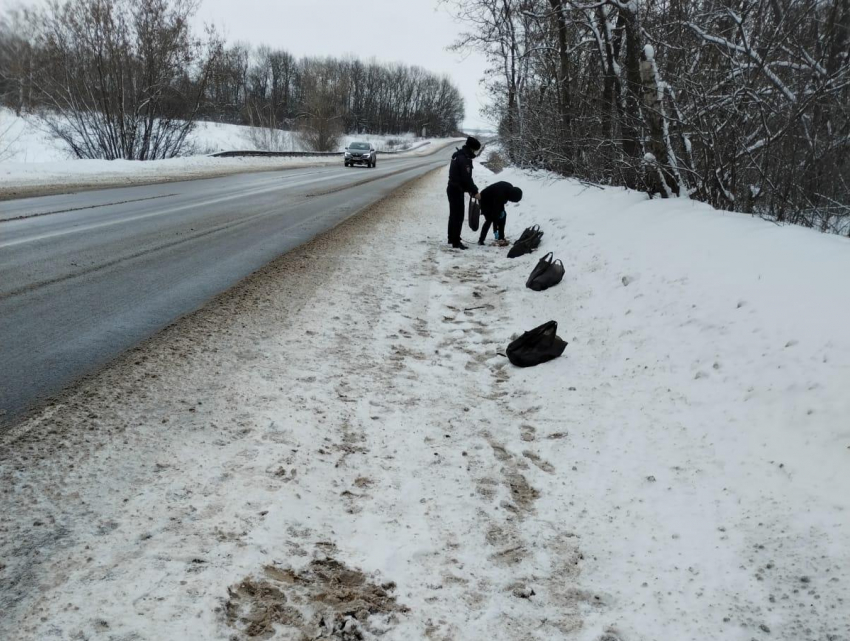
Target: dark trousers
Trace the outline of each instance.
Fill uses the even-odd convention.
[[[486,217],[483,224],[480,235],[479,242],[483,243],[486,239],[487,234],[492,224],[497,235],[497,238],[501,240],[505,238],[505,234],[506,212],[503,210],[495,216],[491,217]]]
[[[447,195],[449,203],[448,240],[449,244],[456,244],[461,242],[461,233],[464,221],[465,205],[464,191],[449,184],[447,188]]]

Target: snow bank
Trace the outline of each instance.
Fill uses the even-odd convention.
[[[209,154],[222,151],[263,149],[255,144],[256,140],[253,128],[246,126],[207,122],[199,122],[192,134],[189,142],[192,152]],[[364,133],[362,134],[348,134],[341,137],[337,151],[341,151],[353,141],[363,141],[372,142],[379,151],[401,151],[428,142],[436,144],[453,139],[422,138],[410,133],[398,135],[376,135]],[[309,151],[295,131],[279,131],[274,133],[278,140],[278,144],[274,151]]]
[[[536,403],[549,425],[558,425],[570,433],[567,447],[558,442],[541,454],[558,465],[561,483],[549,481],[539,509],[550,526],[564,521],[578,534],[584,558],[581,585],[602,595],[607,606],[587,618],[592,622],[578,638],[591,640],[609,626],[624,640],[673,638],[742,640],[756,638],[811,639],[847,637],[850,607],[845,597],[850,565],[850,429],[850,332],[850,301],[833,275],[850,273],[850,241],[810,230],[774,224],[684,200],[648,200],[645,195],[508,170],[496,177],[522,186],[526,195],[516,214],[509,210],[507,236],[516,236],[525,225],[538,224],[547,232],[537,256],[551,250],[566,264],[567,276],[560,287],[541,294],[524,289],[523,282],[537,258],[520,259],[497,277],[506,290],[503,310],[516,332],[555,318],[561,323],[560,335],[570,342],[565,358],[548,366],[514,373],[511,388],[533,390],[532,400],[512,404],[518,412]]]
[[[117,185],[151,182],[170,179],[188,179],[248,171],[260,171],[319,164],[340,164],[342,159],[333,157],[273,158],[215,158],[208,156],[190,156],[173,159],[148,161],[109,160],[71,160],[30,163],[0,162],[0,194],[5,189],[13,189],[22,187],[64,185],[70,187],[80,186]]]

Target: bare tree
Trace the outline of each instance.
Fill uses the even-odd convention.
[[[298,120],[302,139],[308,148],[314,151],[336,151],[343,133],[342,104],[344,96],[338,77],[334,72],[334,63],[330,60],[324,61],[313,61],[305,71],[305,96],[301,113]]]
[[[41,106],[40,117],[47,129],[67,144],[79,158],[134,159],[142,160],[172,157],[180,153],[199,113],[207,82],[222,45],[212,33],[204,41],[191,35],[189,20],[197,5],[191,0],[69,0],[63,4],[52,3],[42,12],[34,15],[36,61],[31,83]]]
[[[0,16],[0,101],[13,109],[18,116],[33,106],[32,87],[32,75],[34,70],[33,25],[28,12],[18,9],[12,9],[4,16]]]
[[[421,68],[398,64],[364,63],[355,59],[307,58],[297,61],[287,52],[260,46],[251,53],[246,84],[246,97],[240,122],[273,129],[299,129],[307,146],[327,147],[344,132],[358,133],[366,131],[383,134],[398,134],[421,131],[424,127],[431,135],[449,136],[458,131],[464,115],[463,99],[459,91],[448,78],[435,75]]]

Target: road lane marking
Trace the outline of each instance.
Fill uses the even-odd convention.
[[[179,193],[175,193],[132,199],[121,201],[90,205],[73,208],[25,214],[8,218],[0,218],[0,224],[7,222],[55,214],[71,212],[110,206],[114,206],[157,199],[175,196]]]

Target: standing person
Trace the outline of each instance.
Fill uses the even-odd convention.
[[[495,237],[501,247],[508,244],[505,234],[506,213],[505,206],[507,202],[520,202],[523,194],[522,190],[505,181],[500,181],[490,185],[480,192],[481,212],[485,220],[480,235],[478,244],[483,245],[491,225],[493,225]]]
[[[466,143],[453,154],[449,172],[449,179],[447,189],[447,193],[449,204],[448,241],[453,248],[464,250],[468,248],[461,241],[461,232],[464,220],[465,201],[464,194],[468,193],[475,199],[479,199],[479,191],[472,178],[472,160],[481,149],[481,143],[473,137],[468,137]]]

